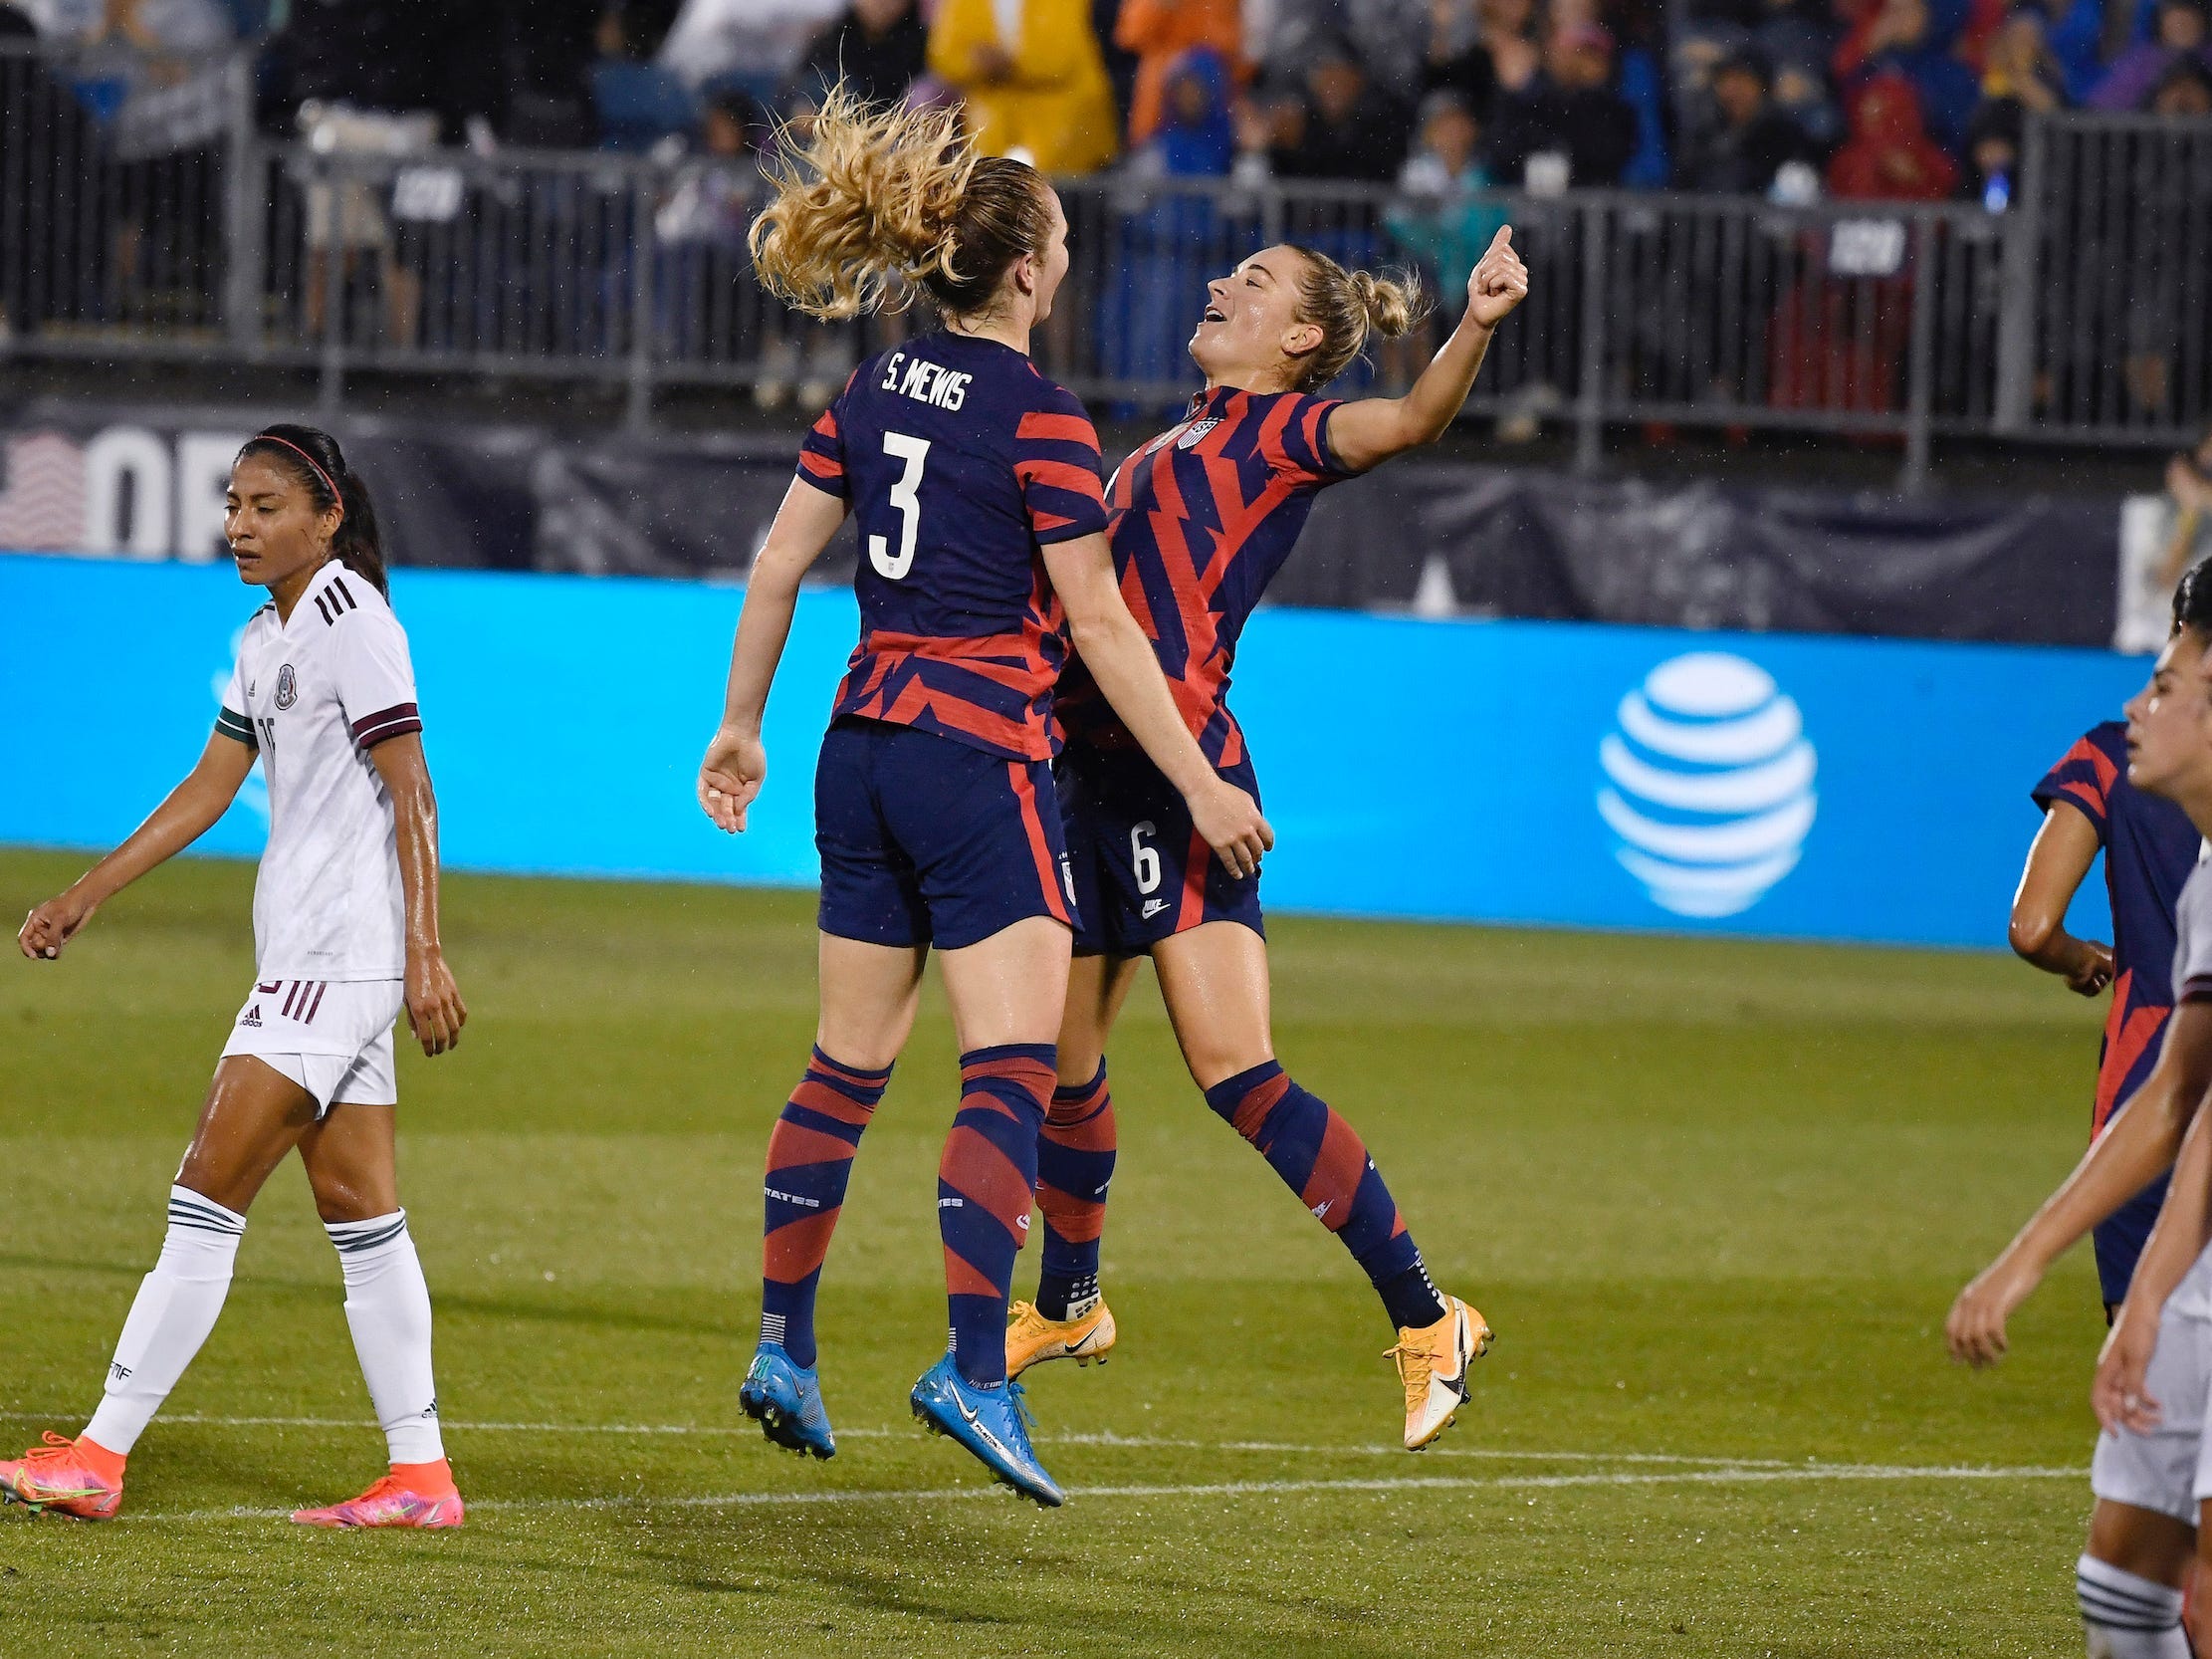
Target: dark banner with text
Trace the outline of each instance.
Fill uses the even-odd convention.
[[[1593,479],[1461,462],[1403,461],[1324,492],[1295,556],[1269,592],[1276,603],[1421,614],[1583,620],[1685,627],[2105,646],[2120,628],[2121,500],[2024,495],[1903,500],[1837,491]],[[742,581],[791,476],[796,435],[565,434],[543,428],[347,416],[332,423],[355,470],[369,480],[395,563],[432,567]],[[247,408],[105,407],[46,400],[0,410],[0,550],[200,563],[221,557],[224,478],[237,447],[259,424],[297,411]],[[848,529],[816,570],[825,583],[849,579],[854,552]]]

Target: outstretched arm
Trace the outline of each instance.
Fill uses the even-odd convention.
[[[2184,1003],[2171,1015],[2157,1066],[2140,1090],[1995,1262],[1961,1292],[1946,1321],[1946,1340],[1954,1357],[1977,1366],[1992,1363],[2006,1351],[2006,1322],[2010,1312],[2036,1288],[2051,1262],[2170,1166],[2212,1080],[2212,1003]]]
[[[1344,404],[1331,414],[1325,436],[1337,462],[1354,471],[1362,471],[1409,449],[1432,443],[1446,429],[1464,405],[1495,329],[1527,294],[1529,274],[1511,244],[1511,227],[1501,227],[1469,278],[1466,309],[1449,339],[1404,397],[1365,399]]]
[[[749,807],[765,782],[767,762],[760,734],[770,689],[787,639],[801,580],[841,525],[848,509],[843,499],[794,479],[748,578],[727,685],[724,718],[704,757],[697,784],[698,799],[707,816],[722,830],[735,833],[745,830]]]
[[[2199,1111],[2187,1132],[2161,1211],[2101,1353],[2093,1387],[2093,1405],[2104,1427],[2146,1434],[2157,1425],[2161,1403],[2146,1392],[2144,1381],[2166,1303],[2204,1250],[2212,1217],[2212,1133],[2206,1113]]]
[[[378,742],[368,753],[394,806],[396,846],[405,906],[406,928],[404,995],[409,1024],[427,1056],[438,1056],[457,1046],[468,1013],[441,950],[437,807],[419,735],[412,732]]]
[[[218,729],[210,738],[197,765],[137,830],[61,894],[31,910],[19,933],[19,946],[27,958],[53,960],[108,898],[184,848],[218,821],[235,798],[252,767],[256,749]]]
[[[1250,796],[1221,779],[1197,744],[1172,697],[1155,650],[1123,600],[1105,535],[1095,533],[1044,546],[1043,555],[1050,578],[1066,611],[1075,647],[1116,714],[1147,755],[1190,804],[1194,825],[1233,876],[1242,877],[1256,870],[1261,853],[1273,845],[1273,832]]]
[[[2076,892],[2095,861],[2100,844],[2096,828],[2087,816],[2061,798],[2055,799],[2032,844],[2012,909],[2007,937],[2015,953],[2038,968],[2066,979],[2069,988],[2087,997],[2100,994],[2113,978],[2114,963],[2109,946],[2075,937],[2065,929],[2064,920]]]

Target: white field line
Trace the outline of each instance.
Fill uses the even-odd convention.
[[[1598,1473],[1540,1476],[1377,1478],[1104,1486],[1072,1488],[1068,1496],[1076,1501],[1269,1497],[1335,1493],[1516,1491],[1679,1485],[1728,1485],[1788,1482],[2027,1481],[2088,1478],[2086,1468],[1871,1465],[1814,1465],[1783,1468],[1721,1468],[1653,1473]],[[679,1509],[768,1509],[870,1503],[916,1504],[1011,1497],[995,1487],[973,1485],[961,1487],[652,1497],[629,1495],[566,1499],[488,1500],[470,1505],[475,1512],[523,1514],[565,1511]],[[141,1525],[287,1519],[288,1511],[236,1508],[123,1516],[122,1521]]]
[[[1217,1441],[1101,1433],[1038,1434],[1032,1437],[1043,1445],[1325,1456],[1406,1457],[1399,1447],[1387,1445],[1328,1446],[1264,1441]],[[1807,1466],[1779,1459],[1618,1452],[1528,1450],[1499,1448],[1432,1446],[1422,1456],[1519,1461],[1672,1465],[1697,1467],[1794,1469]],[[477,1422],[445,1419],[442,1428],[457,1433],[596,1434],[648,1437],[754,1437],[760,1430],[751,1422],[726,1425],[589,1424],[537,1422]],[[375,1424],[363,1420],[295,1416],[248,1416],[162,1413],[157,1420],[162,1423],[225,1427],[292,1427],[374,1431]],[[920,1434],[919,1428],[875,1426],[837,1429],[838,1438],[892,1438]],[[0,1410],[0,1421],[69,1422],[82,1413]]]

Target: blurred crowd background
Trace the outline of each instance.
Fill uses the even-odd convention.
[[[433,117],[446,143],[724,152],[758,147],[772,118],[803,116],[839,74],[874,99],[961,100],[985,144],[1069,176],[1122,168],[1158,175],[1475,184],[1544,192],[1604,185],[1776,197],[1922,200],[2009,194],[2026,114],[2071,108],[2212,116],[2210,0],[17,0],[0,4],[0,34],[173,55],[260,41],[257,87],[264,129],[289,136],[325,109]]]

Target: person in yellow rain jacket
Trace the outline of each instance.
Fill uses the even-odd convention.
[[[1047,174],[1079,174],[1103,168],[1118,152],[1118,118],[1087,0],[943,0],[931,32],[928,51],[929,70],[963,95],[980,149],[1000,155],[1019,152]]]

